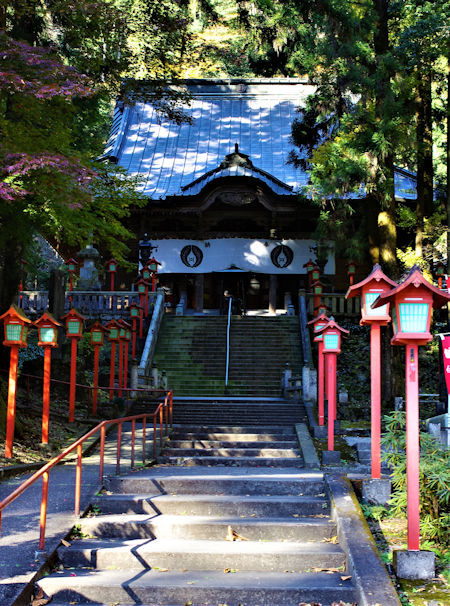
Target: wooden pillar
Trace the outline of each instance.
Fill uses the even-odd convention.
[[[277,289],[277,274],[270,274],[269,297],[269,314],[276,314]]]
[[[204,297],[204,274],[199,274],[196,276],[195,291],[195,311],[198,313],[203,313]]]

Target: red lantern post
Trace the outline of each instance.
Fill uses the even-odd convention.
[[[106,326],[106,328],[109,332],[108,340],[111,342],[111,350],[110,373],[110,388],[109,399],[112,400],[114,395],[115,364],[116,349],[116,345],[119,341],[119,336],[120,324],[113,318]]]
[[[418,345],[424,345],[433,339],[430,330],[432,308],[438,309],[450,301],[450,294],[436,288],[427,281],[417,267],[413,267],[405,281],[391,290],[380,295],[373,304],[373,309],[392,303],[391,312],[394,335],[391,341],[391,345],[404,345],[406,356],[406,373],[405,377],[406,385],[406,417],[407,497],[408,550],[418,552],[420,543],[419,538],[419,527],[420,523],[419,508],[419,373]]]
[[[436,266],[435,268],[435,272],[436,276],[438,279],[438,285],[439,289],[442,289],[442,281],[445,275],[446,271],[446,267],[443,262],[439,262]]]
[[[0,318],[4,323],[4,334],[5,338],[3,344],[11,348],[8,388],[6,438],[5,447],[5,457],[9,459],[12,455],[15,420],[16,398],[17,375],[19,348],[23,347],[27,347],[27,338],[29,327],[33,324],[15,304],[6,312]]]
[[[152,292],[156,292],[156,277],[158,270],[158,265],[161,265],[161,263],[157,261],[153,256],[147,263],[148,268],[150,269],[152,281]]]
[[[102,326],[100,322],[96,321],[91,328],[91,344],[94,349],[94,362],[93,385],[92,414],[94,417],[97,413],[98,391],[99,358],[99,350],[104,344],[104,336],[108,329]]]
[[[113,258],[111,258],[108,262],[106,268],[107,266],[107,271],[110,275],[110,291],[114,291],[114,283],[118,265],[117,261]]]
[[[127,384],[128,362],[128,343],[130,339],[130,326],[127,322],[120,318],[119,322],[120,326],[119,337],[120,346],[119,357],[119,395],[122,395],[122,388],[126,389]]]
[[[78,263],[75,259],[71,258],[67,261],[66,262],[67,268],[69,275],[69,291],[72,292],[73,290],[73,276],[76,274],[77,270]],[[72,300],[71,296],[69,296],[69,304],[71,304]]]
[[[347,265],[347,273],[349,280],[349,286],[352,286],[354,283],[354,278],[356,271],[356,264],[352,261],[350,261]]]
[[[314,314],[316,311],[321,304],[321,296],[322,298],[324,284],[319,280],[313,282],[312,286],[314,298],[313,301]]]
[[[385,326],[390,322],[389,309],[389,303],[378,309],[372,309],[371,306],[380,294],[387,292],[398,285],[386,276],[377,263],[367,278],[355,285],[351,286],[346,294],[346,299],[361,296],[361,324],[370,326],[371,331],[370,342],[371,364],[371,479],[381,479],[381,471],[380,442],[381,436],[381,353],[380,338],[381,326]]]
[[[141,278],[135,284],[140,297],[140,303],[141,311],[140,316],[139,337],[142,338],[143,336],[143,316],[147,317],[148,307],[148,293],[149,283]]]
[[[39,333],[38,347],[39,346],[44,348],[44,363],[43,386],[43,405],[42,428],[42,435],[41,440],[42,444],[48,444],[49,426],[50,400],[51,357],[51,352],[52,348],[58,347],[58,327],[63,325],[56,321],[50,313],[46,312],[34,323],[37,326]]]
[[[132,302],[129,307],[130,314],[132,321],[132,359],[135,359],[136,353],[136,324],[137,320],[140,315],[140,308],[137,304]]]
[[[341,327],[331,318],[327,325],[315,332],[317,336],[323,336],[323,354],[327,357],[328,389],[327,395],[328,405],[328,454],[324,456],[324,463],[328,458],[328,462],[337,462],[340,457],[333,456],[329,453],[334,453],[334,423],[336,418],[337,374],[337,356],[341,351],[341,335],[350,333]]]
[[[312,271],[316,266],[316,264],[310,259],[309,258],[308,262],[303,265],[304,268],[306,268],[308,280],[308,288],[311,288],[312,284]]]
[[[71,339],[71,358],[70,381],[69,410],[69,423],[74,421],[76,386],[76,374],[77,352],[77,347],[78,339],[82,338],[83,332],[83,325],[85,318],[74,309],[72,309],[61,318],[66,321],[66,334],[67,338]]]
[[[313,341],[318,343],[318,418],[319,426],[324,426],[324,398],[325,394],[324,385],[324,366],[323,343],[323,335],[316,335]],[[325,312],[315,317],[312,321],[308,322],[308,325],[313,326],[314,335],[328,324],[329,320]]]

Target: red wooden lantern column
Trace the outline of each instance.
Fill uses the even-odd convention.
[[[114,291],[114,285],[115,277],[117,273],[117,269],[118,265],[117,261],[113,258],[111,258],[107,263],[106,267],[107,267],[106,271],[110,274],[110,291]]]
[[[140,315],[139,336],[141,338],[143,338],[143,316],[147,317],[148,301],[148,293],[149,283],[141,278],[135,284],[140,297],[140,303],[141,311]]]
[[[83,332],[83,325],[85,318],[74,309],[71,309],[67,314],[62,317],[66,323],[66,334],[67,338],[71,339],[71,358],[70,381],[69,410],[69,423],[74,421],[76,386],[76,374],[77,352],[77,345],[78,339],[82,338]]]
[[[325,394],[324,385],[324,366],[323,343],[323,335],[316,335],[316,333],[325,327],[328,323],[329,319],[325,313],[322,313],[307,324],[312,327],[315,335],[314,342],[318,342],[318,422],[319,426],[324,426],[324,398]]]
[[[327,357],[328,390],[327,394],[328,406],[328,451],[323,451],[323,464],[340,462],[340,452],[334,452],[334,424],[336,418],[337,384],[337,356],[341,351],[341,335],[345,335],[350,332],[341,327],[331,318],[327,324],[316,332],[317,336],[323,336],[323,354]]]
[[[130,315],[132,322],[132,359],[135,359],[136,355],[136,322],[140,315],[140,308],[137,304],[133,302],[129,307]]]
[[[385,326],[390,322],[389,309],[389,303],[377,309],[372,309],[371,305],[379,295],[390,290],[398,284],[384,274],[380,266],[376,264],[367,278],[355,285],[351,286],[346,294],[346,298],[361,297],[361,310],[362,318],[359,324],[370,326],[371,330],[370,343],[371,363],[371,479],[381,479],[381,472],[380,442],[381,436],[381,362],[380,327]]]
[[[442,289],[442,281],[445,276],[446,272],[446,266],[441,262],[436,265],[435,270],[435,274],[438,280],[438,285],[439,289]]]
[[[6,313],[0,316],[0,320],[4,321],[4,334],[5,338],[3,344],[11,348],[8,388],[6,438],[5,447],[5,457],[9,459],[12,457],[15,420],[16,398],[17,375],[19,348],[23,347],[27,347],[27,338],[29,327],[33,324],[20,309],[14,304]]]
[[[432,308],[438,309],[450,301],[450,295],[431,285],[423,276],[418,268],[414,267],[404,282],[393,289],[380,295],[373,304],[374,309],[391,302],[391,312],[394,335],[391,341],[391,345],[405,345],[406,361],[406,415],[407,499],[408,551],[419,551],[420,516],[419,511],[419,414],[418,345],[424,345],[433,339],[430,330]],[[416,559],[420,564],[419,574],[431,573],[428,555]],[[397,567],[407,556],[397,554]],[[427,576],[417,576],[413,578],[430,578]],[[420,552],[424,554],[430,554],[433,552]],[[434,557],[432,571],[434,576]]]
[[[110,372],[110,385],[109,383],[110,390],[109,397],[110,401],[113,400],[114,394],[115,365],[116,345],[119,341],[119,335],[120,325],[117,321],[113,319],[106,326],[106,328],[109,332],[108,340],[111,342],[111,349]]]
[[[316,265],[310,258],[309,261],[302,266],[306,268],[308,280],[308,288],[311,288],[312,284],[312,271],[316,266]]]
[[[104,344],[104,336],[108,329],[102,326],[100,322],[96,321],[91,328],[91,344],[94,349],[94,361],[93,384],[92,414],[94,417],[97,413],[98,391],[99,358],[99,350]]]
[[[66,262],[67,268],[69,275],[69,291],[72,292],[73,290],[73,276],[76,274],[77,270],[78,263],[75,259],[71,258],[67,261]],[[69,296],[69,301],[71,305],[72,302],[72,298],[73,297]]]
[[[162,264],[161,263],[157,261],[153,256],[147,263],[148,268],[150,269],[152,282],[152,292],[156,292],[156,277],[158,270],[158,266]],[[144,278],[145,280],[145,276],[143,276]]]
[[[42,427],[42,435],[41,440],[42,444],[48,444],[49,426],[50,400],[51,355],[52,348],[58,347],[58,327],[63,325],[56,321],[50,313],[46,312],[35,322],[39,332],[39,337],[38,346],[44,347],[44,363],[43,386],[43,404]]]
[[[315,281],[314,281],[312,285],[313,293],[314,297],[313,300],[313,304],[314,314],[317,314],[318,308],[320,307],[322,303],[321,299],[323,294],[323,290],[324,284],[319,279]],[[314,269],[313,272],[314,274]]]

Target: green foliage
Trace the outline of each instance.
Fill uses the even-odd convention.
[[[425,539],[432,540],[445,546],[448,542],[448,527],[450,520],[450,452],[442,447],[435,438],[426,433],[420,433],[420,526],[421,536]],[[405,413],[401,411],[396,411],[384,417],[386,431],[382,437],[382,445],[386,451],[382,459],[387,461],[392,469],[391,478],[394,491],[390,503],[390,513],[394,516],[403,518],[406,514],[407,497],[406,476],[406,420]]]

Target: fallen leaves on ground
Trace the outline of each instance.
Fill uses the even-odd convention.
[[[328,542],[333,544],[337,544],[338,542],[338,537],[336,536],[334,536],[330,538],[325,538],[321,541],[324,542]]]
[[[313,573],[314,572],[324,572],[330,574],[340,572],[342,572],[343,571],[339,568],[335,568],[331,567],[329,568],[315,567],[311,569]]]

